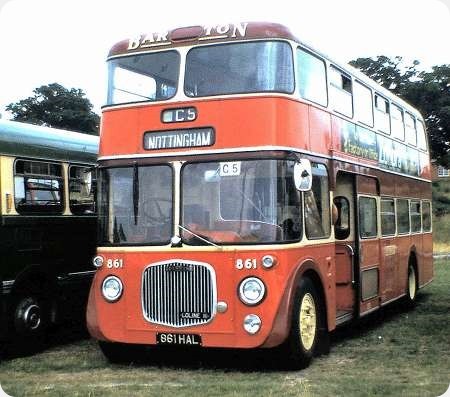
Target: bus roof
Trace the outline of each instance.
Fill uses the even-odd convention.
[[[288,28],[280,24],[264,22],[243,22],[231,24],[204,26],[181,27],[163,32],[142,34],[136,37],[120,41],[111,48],[108,57],[117,56],[146,51],[153,49],[159,49],[184,46],[188,46],[198,44],[240,40],[248,40],[270,38],[274,38],[292,40],[298,41]]]
[[[50,160],[67,161],[82,163],[95,163],[97,158],[99,138],[96,136],[75,132],[45,127],[19,122],[0,120],[0,155],[17,156]]]
[[[271,39],[281,39],[290,40],[298,43],[303,47],[311,51],[370,87],[389,100],[402,106],[408,111],[420,119],[424,120],[418,110],[355,68],[348,64],[337,62],[322,52],[299,40],[288,27],[277,23],[261,22],[243,22],[218,25],[200,26],[182,27],[162,32],[142,34],[136,37],[120,41],[111,48],[108,57],[122,56],[156,50],[176,48],[182,46],[191,46],[196,44],[219,43],[240,40]]]

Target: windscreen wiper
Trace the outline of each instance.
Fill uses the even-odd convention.
[[[220,249],[222,249],[224,248],[220,246],[207,239],[206,238],[199,235],[185,227],[181,225],[178,225],[179,228],[183,231],[185,231],[189,233],[200,240],[208,244]]]

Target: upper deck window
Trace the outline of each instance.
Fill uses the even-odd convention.
[[[372,91],[368,87],[357,81],[356,80],[354,86],[355,118],[356,120],[365,124],[368,126],[373,126],[373,114]]]
[[[392,136],[399,139],[404,140],[404,134],[405,136],[404,127],[404,114],[402,109],[398,106],[394,104],[392,104],[391,111],[391,128]]]
[[[427,145],[425,129],[424,124],[422,121],[418,120],[416,125],[417,129],[417,145],[420,149],[425,150],[427,150]]]
[[[184,88],[186,95],[190,97],[198,97],[244,93],[271,92],[292,93],[294,89],[294,78],[292,50],[288,43],[275,41],[238,43],[197,47],[190,50],[186,59],[186,70]]]
[[[352,93],[352,82],[350,77],[346,75],[338,69],[332,66],[331,65],[329,74],[330,82],[330,100],[332,104],[334,110],[346,116],[351,117],[353,116]]]
[[[301,97],[324,106],[327,106],[327,91],[326,68],[324,61],[312,54],[304,50],[299,48],[297,52],[298,69],[297,70],[299,90]]]
[[[388,100],[384,98],[377,94],[375,94],[375,126],[378,130],[387,134],[390,134],[390,108]]]
[[[412,145],[416,146],[417,144],[417,140],[416,125],[414,117],[410,114],[409,113],[405,113],[405,132],[406,142]]]
[[[113,59],[109,61],[109,77],[107,105],[152,101],[159,101],[169,99],[175,95],[178,82],[179,73],[180,57],[176,51],[161,52],[117,58]]]

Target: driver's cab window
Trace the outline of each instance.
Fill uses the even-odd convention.
[[[181,216],[182,238],[185,243],[193,245],[202,244],[205,240],[221,244],[268,243],[298,241],[301,237],[302,227],[300,193],[295,187],[293,172],[295,163],[291,160],[273,159],[230,161],[201,163],[189,163],[184,166],[181,173],[182,189],[182,207]]]
[[[312,163],[312,186],[311,190],[304,193],[304,210],[306,235],[308,239],[315,239],[328,238],[330,234],[330,211],[329,194],[328,173],[326,168],[323,164]]]
[[[142,166],[104,169],[103,176],[102,189],[99,202],[100,210],[99,219],[102,231],[100,238],[106,238],[106,242],[114,244],[159,244],[168,243],[172,235],[172,214],[173,210],[172,195],[172,168],[166,165]],[[104,224],[107,220],[108,225]]]

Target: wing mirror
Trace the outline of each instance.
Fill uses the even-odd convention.
[[[312,175],[311,164],[309,160],[305,159],[300,159],[295,163],[294,168],[294,181],[296,189],[300,191],[310,191],[312,184]]]

